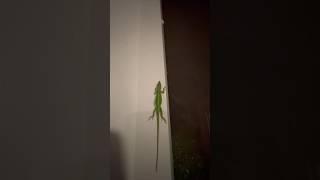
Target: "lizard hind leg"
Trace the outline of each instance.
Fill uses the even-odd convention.
[[[163,111],[161,107],[160,110],[160,116],[162,120],[166,123],[167,123],[167,122],[163,115]]]
[[[155,110],[153,110],[153,114],[147,119],[149,120],[153,119],[155,114]]]

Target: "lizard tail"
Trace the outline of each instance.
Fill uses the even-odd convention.
[[[158,158],[159,144],[159,116],[157,119],[157,143],[156,158],[156,163],[155,170],[157,173],[158,167]]]

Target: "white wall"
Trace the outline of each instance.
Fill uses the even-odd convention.
[[[124,158],[114,157],[112,166],[114,167],[113,174],[113,178],[129,180],[171,180],[172,174],[170,128],[167,104],[167,97],[164,98],[163,107],[165,116],[168,120],[168,124],[160,123],[159,162],[158,172],[155,172],[156,148],[156,121],[147,121],[148,117],[152,114],[153,108],[154,89],[156,84],[159,80],[166,86],[166,76],[164,56],[160,4],[160,0],[111,0],[111,19],[110,23],[111,29],[111,75],[110,94],[111,100],[110,104],[111,116],[110,128],[111,132],[111,139],[114,154],[120,154]],[[118,173],[125,173],[126,177],[120,177]],[[112,136],[117,136],[117,138],[112,138]],[[120,158],[122,162],[118,162]],[[123,170],[119,170],[121,166]]]
[[[123,158],[112,159],[112,167],[115,169],[111,169],[112,179],[133,179],[133,165],[135,136],[135,123],[136,119],[135,114],[137,110],[138,74],[137,74],[138,63],[137,65],[138,58],[137,54],[138,42],[138,17],[139,13],[138,8],[138,4],[136,0],[111,0],[110,3],[110,129],[112,152]],[[126,162],[118,162],[120,159]],[[125,177],[119,177],[120,175]]]

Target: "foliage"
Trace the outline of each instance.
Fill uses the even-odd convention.
[[[195,177],[199,177],[203,171],[204,167],[204,163],[203,160],[199,154],[200,153],[196,151],[196,141],[188,136],[182,136],[176,135],[174,138],[173,148],[174,168],[175,180],[193,180],[198,179]]]

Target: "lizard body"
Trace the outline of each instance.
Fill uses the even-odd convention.
[[[155,169],[157,172],[158,166],[158,162],[159,144],[159,131],[160,117],[166,124],[166,120],[163,116],[163,111],[161,106],[162,104],[162,94],[166,93],[165,92],[165,87],[162,88],[161,82],[159,80],[158,82],[155,89],[154,93],[155,97],[154,102],[154,109],[152,114],[153,115],[149,117],[149,119],[153,119],[156,114],[157,132],[157,143],[156,158],[156,162]]]

